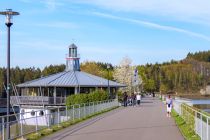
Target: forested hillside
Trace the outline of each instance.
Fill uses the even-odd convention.
[[[210,51],[204,51],[206,52],[189,53],[185,59],[181,61],[173,61],[160,64],[151,64],[141,65],[137,66],[139,74],[143,81],[143,86],[145,91],[162,91],[163,94],[169,91],[174,91],[180,93],[199,93],[200,89],[205,87],[210,81]],[[11,69],[11,82],[17,84],[52,74],[64,71],[66,66],[63,64],[61,65],[53,65],[47,66],[42,70],[38,68],[26,68],[20,69],[22,68],[16,67]],[[88,62],[88,61],[81,64],[81,70],[101,77],[108,78],[108,74],[107,65],[110,65],[109,74],[109,79],[113,79],[113,73],[115,69],[120,66],[114,66],[110,64],[98,62]],[[0,68],[0,94],[4,90],[3,85],[6,81],[5,82],[6,76],[6,68]]]
[[[209,62],[210,62],[210,49],[209,51],[205,51],[193,53],[188,53],[187,58],[188,59],[193,59],[198,61]]]
[[[186,59],[179,61],[173,61],[161,64],[157,64],[151,65],[153,64],[149,64],[142,66],[138,66],[139,72],[139,73],[142,77],[144,82],[144,89],[148,91],[161,91],[164,93],[171,91],[177,92],[183,94],[190,93],[190,94],[194,93],[198,94],[200,89],[205,87],[210,81],[210,51],[202,51],[204,52],[189,53],[186,58]]]

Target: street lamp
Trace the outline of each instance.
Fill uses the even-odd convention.
[[[110,65],[108,63],[107,67],[108,75],[108,94],[110,97],[110,90],[109,77],[109,73]]]
[[[6,11],[0,12],[0,15],[5,15],[6,17],[6,23],[5,23],[7,27],[7,34],[8,32],[7,40],[8,38],[7,43],[7,79],[6,77],[7,81],[7,86],[6,90],[7,96],[7,139],[10,139],[10,126],[9,121],[10,123],[10,116],[9,118],[10,112],[10,27],[11,27],[13,23],[11,22],[12,18],[12,16],[19,15],[19,13],[17,12],[12,11],[12,9],[6,9]]]

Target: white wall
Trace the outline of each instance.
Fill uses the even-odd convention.
[[[49,121],[49,116],[45,114],[49,114],[50,112],[49,110],[39,109],[32,109],[24,108],[20,108],[20,119],[23,121],[20,121],[24,124],[31,125],[37,125],[35,124],[42,126],[47,126]],[[43,111],[44,113],[42,116],[40,113],[40,111]],[[35,114],[33,117],[32,112],[33,110],[35,113]]]

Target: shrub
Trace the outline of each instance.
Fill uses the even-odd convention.
[[[27,136],[29,137],[25,138],[28,140],[37,140],[42,136],[38,133],[33,133]]]
[[[66,100],[66,104],[69,108],[71,105],[80,104],[91,102],[95,102],[99,101],[108,100],[109,98],[109,96],[107,92],[102,90],[96,90],[88,94],[77,94],[68,96]]]
[[[123,93],[120,91],[117,92],[118,100],[121,104],[123,101]]]
[[[54,131],[51,129],[44,129],[40,131],[40,134],[43,136],[45,136],[50,134]]]
[[[55,132],[62,129],[62,126],[58,125],[56,125],[52,127],[53,132]]]

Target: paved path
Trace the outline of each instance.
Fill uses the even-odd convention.
[[[153,99],[148,97],[144,98],[140,107],[131,107],[121,108],[116,110],[109,113],[93,119],[86,122],[73,127],[68,128],[48,137],[44,138],[47,140],[52,139],[61,140],[185,140],[182,136],[174,122],[173,118],[167,118],[166,115],[165,106],[157,99]]]

